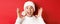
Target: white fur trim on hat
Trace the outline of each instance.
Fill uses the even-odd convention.
[[[27,6],[32,6],[35,12],[35,5],[32,1],[28,1],[26,2],[25,2],[24,6],[24,10],[25,10]]]

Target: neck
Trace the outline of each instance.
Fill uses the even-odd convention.
[[[28,17],[32,17],[34,15],[27,15]]]

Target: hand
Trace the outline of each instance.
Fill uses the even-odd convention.
[[[17,10],[17,16],[20,17],[20,11],[18,7]]]
[[[18,7],[17,10],[17,17],[23,18],[24,17],[20,15],[20,11]]]
[[[43,9],[41,7],[38,11],[38,16],[41,16],[42,14]]]

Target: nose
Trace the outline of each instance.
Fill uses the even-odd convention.
[[[31,12],[31,9],[28,9],[28,12]]]

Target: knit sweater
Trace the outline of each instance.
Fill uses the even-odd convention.
[[[45,22],[44,22],[42,17],[41,16],[36,18],[35,16],[30,17],[26,16],[25,17],[23,20],[21,18],[17,17],[15,24],[45,24]]]

